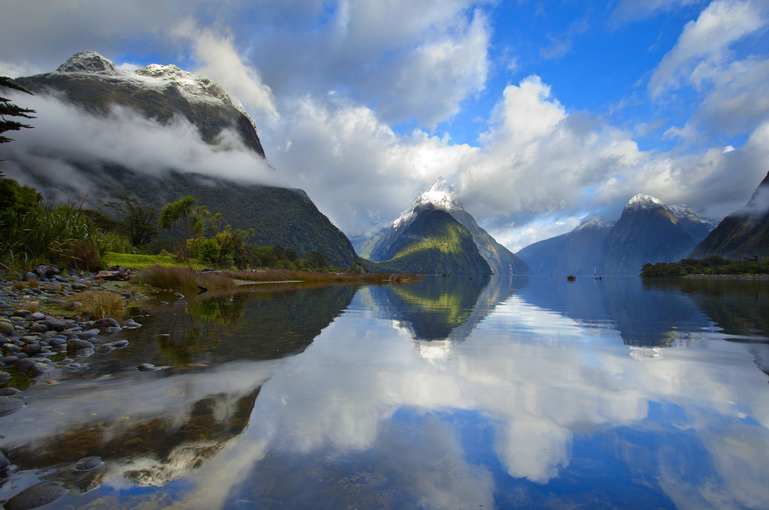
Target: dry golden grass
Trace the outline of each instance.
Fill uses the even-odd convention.
[[[24,303],[19,307],[23,310],[27,310],[33,313],[40,312],[41,310],[37,301],[32,301]]]
[[[70,305],[75,302],[79,302],[82,306],[73,311],[79,314],[88,311],[92,312],[95,319],[104,318],[122,318],[125,313],[125,304],[124,300],[119,294],[104,290],[100,291],[94,290],[88,290],[78,294],[68,297],[67,300]]]
[[[14,281],[12,285],[12,286],[14,289],[19,291],[25,289],[27,286],[25,282],[21,281]]]
[[[133,278],[133,280],[161,289],[172,289],[176,290],[189,289],[197,289],[198,285],[211,289],[229,289],[237,287],[234,282],[230,277],[225,276],[221,273],[200,273],[188,268],[178,267],[153,266],[140,270]]]
[[[32,279],[28,281],[28,284],[29,288],[35,289],[40,287],[40,283],[39,280],[33,279]]]
[[[258,282],[288,282],[293,281],[327,283],[358,283],[373,284],[414,282],[419,280],[413,275],[405,274],[365,273],[318,273],[277,269],[256,272],[248,271],[225,271],[221,273],[235,280]]]

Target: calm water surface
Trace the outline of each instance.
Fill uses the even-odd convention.
[[[142,328],[113,335],[130,341],[129,348],[84,359],[90,369],[79,374],[57,369],[36,382],[15,376],[10,384],[25,390],[27,407],[0,419],[0,448],[16,467],[0,484],[0,501],[49,479],[63,483],[69,493],[45,508],[175,508],[182,509],[255,508],[424,508],[512,508],[767,509],[769,498],[769,281],[648,281],[637,278],[565,279],[431,277],[413,286],[352,287],[341,286],[273,292],[255,291],[202,299],[183,310],[151,304],[132,313]],[[78,460],[98,455],[105,464],[91,471],[78,470]],[[144,362],[172,367],[158,372],[138,372],[135,367]]]

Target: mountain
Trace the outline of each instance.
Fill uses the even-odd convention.
[[[488,265],[492,274],[507,274],[526,275],[531,274],[531,269],[521,260],[491,237],[485,230],[480,227],[471,215],[464,210],[461,204],[453,195],[446,180],[440,177],[430,188],[418,194],[410,206],[394,220],[383,225],[370,235],[351,238],[356,249],[362,256],[375,261],[385,261],[391,259],[406,240],[404,235],[412,224],[422,215],[437,210],[444,211],[465,228],[470,233],[477,250]]]
[[[70,197],[74,200],[83,198],[82,183],[97,191],[89,199],[102,203],[125,193],[157,207],[190,194],[214,212],[220,212],[233,228],[256,230],[252,242],[262,245],[280,245],[293,248],[302,254],[309,250],[316,250],[324,254],[331,264],[344,268],[350,267],[356,254],[347,237],[318,210],[304,191],[273,186],[251,185],[212,175],[203,176],[173,165],[160,175],[150,175],[145,169],[132,167],[130,163],[110,164],[96,154],[104,150],[94,148],[93,154],[86,156],[63,153],[52,154],[76,170],[71,179],[63,183],[37,166],[32,158],[19,162],[6,172],[7,176],[28,182],[46,196]],[[228,150],[221,138],[226,129],[235,132],[246,150],[263,162],[265,155],[254,123],[238,102],[230,97],[219,85],[202,75],[185,71],[173,65],[152,65],[133,71],[120,70],[109,60],[94,52],[81,52],[72,57],[55,71],[14,80],[37,95],[53,95],[95,116],[104,116],[116,105],[139,113],[167,127],[181,117],[197,128],[200,138],[220,151]],[[119,136],[120,126],[114,125],[115,133]],[[45,112],[39,112],[37,117],[44,117]]]
[[[604,220],[597,214],[586,218],[571,232],[532,244],[516,253],[518,257],[525,261],[536,275],[551,275],[562,276],[571,274],[578,275],[588,275],[593,274],[600,262],[603,244],[615,224]]]
[[[571,232],[527,246],[515,254],[529,264],[535,274],[562,276],[570,274],[579,275],[593,274],[634,276],[639,274],[644,263],[679,261],[698,242],[706,237],[717,223],[685,205],[668,206],[656,198],[640,194],[633,197],[626,205],[620,219],[616,224],[605,221],[597,215],[588,216]]]
[[[746,206],[723,219],[719,225],[703,240],[693,250],[690,257],[695,258],[703,258],[710,255],[718,255],[726,258],[738,260],[743,258],[756,256],[763,257],[769,256],[769,172],[758,187]]]
[[[690,232],[695,233],[695,221],[682,220],[677,217],[675,211],[656,198],[638,193],[627,203],[620,218],[605,240],[602,252],[602,262],[599,267],[602,274],[609,275],[638,276],[644,263],[652,263],[678,261],[690,252],[697,242]]]
[[[400,272],[442,274],[491,274],[491,269],[485,259],[480,254],[468,229],[443,210],[433,209],[424,209],[414,219],[389,248],[381,262],[383,266]]]

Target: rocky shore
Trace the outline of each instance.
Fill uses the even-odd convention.
[[[0,417],[20,410],[25,404],[21,396],[21,391],[10,384],[16,373],[34,380],[59,367],[64,373],[75,373],[87,370],[88,366],[82,362],[95,353],[105,353],[128,346],[128,340],[105,342],[102,336],[126,329],[135,329],[141,325],[130,319],[122,322],[115,318],[105,317],[96,319],[91,311],[78,312],[83,306],[72,297],[86,290],[119,293],[126,301],[141,295],[123,291],[119,288],[106,288],[95,275],[73,276],[54,275],[48,278],[28,273],[24,279],[0,281]],[[62,310],[68,310],[69,314],[54,314],[41,311],[47,306]]]

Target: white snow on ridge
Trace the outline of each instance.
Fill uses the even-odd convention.
[[[636,208],[644,209],[651,208],[659,206],[664,207],[668,207],[663,202],[655,197],[643,194],[637,194],[629,200],[624,209],[638,209]]]
[[[616,223],[604,220],[601,216],[597,214],[593,214],[583,219],[577,227],[572,231],[576,232],[586,228],[598,228],[611,229]]]
[[[688,219],[695,222],[700,222],[706,225],[712,229],[718,225],[719,221],[711,218],[705,217],[701,211],[694,210],[689,206],[685,204],[673,205],[667,207],[674,215],[678,220]]]
[[[454,198],[449,185],[445,178],[439,177],[430,188],[418,194],[407,209],[400,214],[392,223],[392,228],[398,228],[402,225],[407,225],[416,217],[416,209],[423,205],[432,204],[438,209],[449,211],[464,210],[459,201]]]
[[[146,88],[166,89],[170,86],[175,87],[182,97],[191,103],[207,103],[215,105],[224,104],[235,108],[248,119],[256,130],[255,124],[237,99],[233,100],[222,87],[204,75],[183,70],[175,65],[166,65],[152,64],[134,71],[123,70],[115,66],[113,62],[97,53],[92,51],[78,52],[58,68],[56,73],[78,74],[94,78],[101,76],[112,81],[116,79]]]

